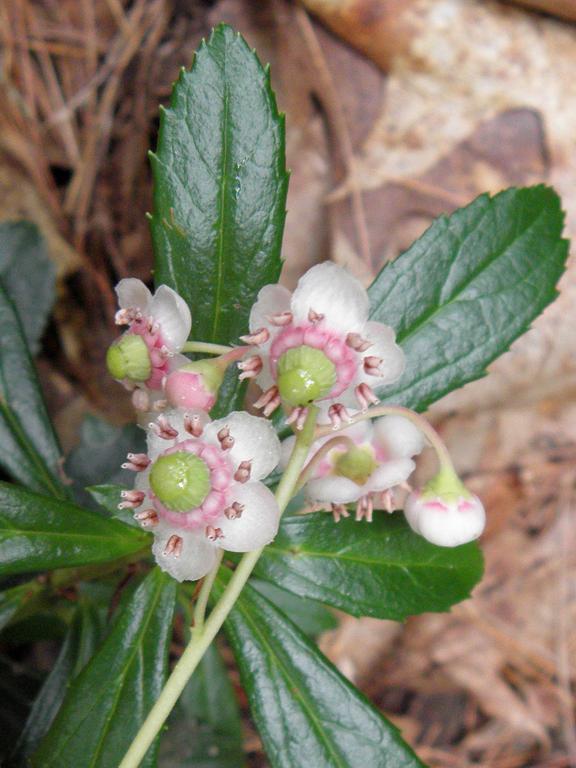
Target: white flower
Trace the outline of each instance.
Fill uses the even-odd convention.
[[[486,517],[484,508],[479,498],[472,494],[445,495],[417,492],[413,492],[407,499],[404,510],[407,521],[413,530],[432,543],[444,547],[455,547],[477,539],[484,530]]]
[[[139,471],[134,491],[123,492],[123,506],[135,508],[135,517],[145,527],[150,527],[154,535],[153,553],[159,566],[179,581],[200,579],[215,566],[219,548],[240,553],[255,550],[269,543],[277,533],[280,515],[276,499],[270,490],[261,482],[277,465],[280,455],[280,445],[272,425],[264,419],[241,412],[234,412],[225,418],[210,422],[206,414],[199,412],[188,414],[177,409],[161,414],[148,430],[148,455],[129,455],[128,467]]]
[[[382,494],[385,508],[392,509],[392,489],[405,483],[415,468],[412,457],[420,453],[424,446],[422,434],[409,420],[399,416],[385,416],[373,422],[363,421],[339,432],[338,437],[348,437],[352,444],[338,444],[324,455],[319,463],[315,464],[310,479],[306,482],[305,493],[310,502],[331,505],[336,521],[343,515],[348,516],[344,505],[357,501],[356,519],[366,518],[371,521],[375,495]],[[285,464],[295,438],[291,437],[284,441],[282,448],[282,457]],[[334,436],[328,436],[314,443],[312,451],[316,451],[331,440],[335,440]]]
[[[168,372],[190,361],[182,355],[178,355],[188,338],[191,328],[191,315],[188,305],[174,290],[165,285],[160,286],[153,295],[142,281],[134,278],[120,280],[116,288],[120,309],[116,315],[116,323],[130,328],[109,348],[107,358],[108,368],[113,377],[120,381],[129,389],[144,388],[151,390],[161,390],[163,381]]]
[[[342,412],[341,406],[365,408],[370,402],[377,402],[371,385],[382,386],[396,381],[404,371],[405,364],[403,352],[395,342],[395,332],[388,326],[368,320],[369,302],[367,293],[358,280],[341,267],[329,261],[312,267],[300,280],[293,294],[280,285],[266,285],[260,292],[250,314],[250,335],[242,338],[259,349],[259,357],[263,365],[252,364],[248,371],[240,363],[244,377],[251,376],[266,390],[258,404],[267,416],[283,401],[294,408],[293,420],[297,420],[310,402],[322,401],[329,409],[329,416],[336,422]]]

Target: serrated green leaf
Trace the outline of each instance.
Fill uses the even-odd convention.
[[[50,730],[31,759],[31,765],[37,768],[107,768],[118,765],[161,690],[166,677],[168,649],[172,633],[172,621],[176,596],[176,582],[154,568],[133,594],[120,613],[112,630],[96,654],[72,684]],[[141,764],[142,768],[150,768],[155,765],[157,744],[151,747]]]
[[[301,631],[265,598],[246,585],[225,625],[239,665],[243,685],[248,695],[252,711],[272,768],[308,768],[312,766],[338,768],[365,766],[372,768],[415,768],[423,765],[408,745],[403,742],[397,729],[390,723],[346,680]],[[221,593],[225,576],[221,568],[216,594]]]
[[[83,509],[69,502],[64,502],[34,493],[7,483],[0,483],[0,575],[13,574],[111,561],[137,552],[148,544],[148,535],[116,521]]]
[[[402,516],[378,515],[372,523],[358,523],[350,518],[335,524],[327,513],[283,517],[278,537],[265,550],[256,567],[255,574],[291,592],[326,603],[356,616],[371,616],[384,619],[402,620],[417,613],[443,611],[467,597],[482,575],[482,555],[475,543],[455,548],[441,548],[429,543],[411,530]]]
[[[243,748],[239,706],[224,663],[216,647],[213,643],[204,656],[199,666],[181,694],[177,708],[170,719],[168,729],[162,739],[160,750],[162,768],[241,768],[245,763]]]
[[[154,182],[154,204],[151,227],[155,250],[155,282],[169,284],[189,303],[193,312],[193,334],[195,339],[226,344],[234,341],[246,330],[249,312],[259,290],[264,284],[276,282],[281,269],[280,250],[284,223],[287,186],[285,159],[284,118],[278,112],[269,76],[241,36],[225,25],[219,25],[199,48],[190,71],[183,70],[174,88],[169,109],[161,111],[158,147],[151,160]]]
[[[35,749],[52,724],[63,701],[70,683],[88,663],[103,635],[103,626],[101,614],[91,605],[82,604],[75,615],[55,663],[37,695],[15,750],[15,756],[22,759],[31,754]]]
[[[315,637],[338,626],[338,621],[333,613],[320,603],[314,600],[303,598],[272,583],[257,579],[251,579],[250,583],[252,587],[269,600],[287,616],[308,636]]]
[[[0,222],[0,280],[18,313],[31,353],[37,353],[40,338],[44,330],[55,299],[55,284],[56,270],[48,255],[44,239],[35,224],[26,221]]]
[[[404,254],[385,266],[369,289],[372,308],[371,319],[391,325],[406,355],[407,365],[405,373],[397,383],[380,391],[379,395],[387,401],[422,410],[449,392],[485,375],[487,365],[509,348],[512,342],[529,328],[532,322],[557,295],[556,286],[563,271],[568,252],[568,242],[562,239],[563,216],[558,195],[545,185],[521,189],[509,189],[494,196],[482,195],[470,204],[447,217],[441,216]]]
[[[60,448],[42,398],[33,364],[28,353],[26,341],[17,314],[0,284],[0,326],[2,330],[2,343],[0,347],[0,458],[0,464],[11,477],[32,489],[65,499],[68,494],[60,479],[59,469],[62,457]]]

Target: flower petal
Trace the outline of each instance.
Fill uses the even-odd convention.
[[[190,333],[192,323],[190,310],[186,302],[172,288],[162,284],[156,291],[150,305],[150,312],[155,321],[160,325],[162,339],[164,343],[173,353],[181,350]]]
[[[269,316],[285,312],[290,310],[291,292],[283,286],[276,284],[270,284],[264,286],[259,292],[256,302],[251,309],[249,321],[249,326],[251,333],[264,327],[268,329],[272,335],[278,332],[278,328],[270,323]],[[265,348],[267,345],[260,345]]]
[[[323,315],[326,327],[343,333],[354,332],[361,332],[367,319],[369,310],[369,300],[366,291],[358,280],[343,268],[331,262],[324,262],[313,267],[300,278],[291,303],[294,318],[297,323],[307,323],[310,310]]]
[[[141,280],[134,278],[124,278],[116,285],[115,290],[118,297],[119,307],[123,309],[135,308],[140,310],[144,315],[148,314],[150,304],[152,300],[152,294],[146,286]]]
[[[367,375],[362,368],[355,384],[365,382],[372,386],[381,386],[390,384],[399,379],[403,373],[406,365],[404,353],[395,340],[396,336],[394,330],[390,327],[381,323],[371,321],[365,324],[362,335],[372,343],[365,355],[378,357],[382,359],[381,369],[382,376]]]
[[[412,529],[430,542],[439,546],[450,547],[462,545],[478,538],[484,529],[485,523],[485,510],[480,500],[475,495],[469,500],[460,499],[460,503],[464,505],[463,509],[459,509],[459,503],[443,503],[441,499],[436,500],[423,500],[417,492],[409,496],[405,505],[405,516]]]
[[[375,440],[381,444],[390,458],[405,458],[415,456],[423,450],[425,443],[423,433],[407,418],[400,416],[386,416],[375,420],[374,425]]]
[[[216,542],[225,550],[237,552],[246,552],[258,549],[271,542],[277,533],[280,516],[280,512],[274,494],[260,482],[241,484],[237,483],[231,489],[231,498],[244,506],[241,517],[230,520],[223,515],[218,519],[217,526],[221,528],[224,537]]]
[[[364,494],[364,487],[358,485],[348,478],[335,476],[332,475],[327,477],[310,481],[307,484],[305,490],[307,498],[313,501],[332,503],[348,503],[356,501]]]
[[[415,464],[411,459],[405,458],[400,458],[383,463],[376,468],[368,480],[365,487],[370,491],[383,491],[393,487],[406,480],[411,475],[415,468]]]
[[[218,552],[216,546],[210,542],[202,532],[182,530],[162,521],[154,530],[154,540],[152,551],[159,567],[178,581],[195,580],[202,578],[215,566]],[[172,535],[178,535],[182,540],[182,550],[179,556],[165,555],[164,551],[169,540]]]
[[[245,412],[233,412],[226,417],[213,422],[206,427],[205,432],[206,437],[217,443],[217,434],[222,428],[227,426],[230,431],[230,436],[234,439],[234,443],[228,454],[235,465],[239,465],[242,461],[251,461],[251,480],[261,480],[269,475],[278,464],[280,457],[280,443],[272,424],[264,418],[254,416]]]

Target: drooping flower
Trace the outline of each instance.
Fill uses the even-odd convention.
[[[116,324],[129,325],[128,329],[109,347],[107,355],[107,366],[111,375],[130,390],[161,390],[163,381],[170,370],[189,362],[185,356],[178,354],[185,344],[191,329],[191,314],[186,302],[172,289],[165,285],[160,286],[153,295],[142,281],[134,278],[120,280],[116,288],[120,308],[116,315]]]
[[[445,547],[455,547],[477,539],[484,530],[486,519],[485,511],[482,503],[477,496],[468,491],[453,471],[442,469],[422,490],[412,492],[407,498],[404,511],[407,521],[414,531],[432,543]]]
[[[330,261],[312,267],[300,280],[293,294],[280,285],[267,285],[260,292],[250,314],[250,334],[242,339],[255,347],[253,356],[239,365],[245,377],[255,378],[265,391],[257,404],[267,416],[282,402],[293,408],[289,420],[302,425],[308,404],[319,401],[326,405],[330,419],[337,424],[346,416],[346,407],[366,408],[368,404],[378,402],[371,385],[383,386],[398,379],[404,370],[404,354],[396,343],[394,331],[382,323],[369,321],[369,297],[359,281],[341,267]]]
[[[415,468],[413,457],[422,451],[424,442],[421,432],[407,419],[400,416],[386,416],[372,422],[365,420],[339,432],[337,438],[348,438],[347,444],[337,443],[332,435],[322,438],[313,445],[312,452],[326,447],[319,455],[320,461],[314,462],[313,469],[305,487],[305,494],[309,501],[331,507],[336,521],[342,516],[349,516],[345,505],[356,502],[356,520],[367,518],[370,522],[375,502],[381,501],[385,508],[392,512],[393,489],[406,483]],[[296,438],[292,437],[284,441],[281,450],[284,464]],[[330,440],[335,446],[331,449],[326,445]]]
[[[210,410],[215,405],[218,393],[228,366],[242,357],[246,352],[246,347],[237,347],[218,357],[191,362],[187,361],[181,366],[169,373],[164,382],[164,393],[169,405],[175,408]]]
[[[271,541],[277,533],[280,515],[276,499],[270,490],[261,482],[277,465],[280,457],[280,445],[272,425],[264,419],[242,412],[234,412],[225,418],[210,422],[206,414],[199,412],[188,414],[180,410],[172,410],[160,415],[148,430],[148,453],[144,455],[129,455],[126,466],[138,471],[134,491],[124,491],[122,506],[135,508],[135,518],[154,533],[153,552],[160,567],[179,581],[200,579],[214,567],[219,549],[242,552],[258,549]]]

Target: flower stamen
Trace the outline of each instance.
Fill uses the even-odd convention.
[[[155,509],[150,509],[144,510],[135,514],[134,517],[140,523],[142,527],[153,527],[157,525],[159,521],[159,517]]]
[[[231,520],[240,518],[246,506],[238,502],[234,502],[224,510],[224,513],[227,518]]]
[[[229,426],[224,426],[217,434],[217,438],[223,451],[229,450],[233,447],[235,440],[230,434]]]
[[[251,475],[252,461],[248,460],[249,461],[242,461],[239,465],[234,475],[235,480],[241,483],[245,483],[249,480]]]
[[[175,534],[171,535],[166,544],[163,554],[165,556],[169,556],[171,555],[177,558],[181,556],[183,545],[183,541],[181,537]]]
[[[338,523],[342,517],[348,518],[350,514],[348,510],[344,504],[339,504],[331,503],[331,509],[335,524]]]
[[[351,332],[347,334],[346,339],[346,344],[352,349],[360,353],[365,351],[372,346],[372,342],[363,338],[360,334]]]
[[[256,409],[262,409],[264,416],[268,416],[280,405],[281,401],[278,388],[277,386],[272,386],[262,394],[260,398],[253,404]]]
[[[126,469],[138,472],[145,470],[149,466],[151,462],[147,455],[143,453],[136,454],[132,453],[127,453],[127,461],[121,465],[122,469]]]
[[[254,355],[243,361],[240,361],[237,365],[242,372],[239,377],[240,381],[251,378],[255,378],[261,371],[263,367],[263,363],[262,358],[258,355]]]
[[[155,422],[151,422],[148,426],[158,437],[168,440],[174,439],[178,436],[178,432],[169,422],[165,416],[161,414],[156,420]]]
[[[267,318],[271,324],[277,327],[281,327],[289,325],[293,320],[293,315],[290,311],[274,314],[267,316]]]
[[[328,416],[332,424],[334,429],[339,429],[343,421],[349,422],[351,421],[351,417],[348,411],[344,405],[339,403],[335,403],[328,408]]]
[[[377,404],[379,400],[369,385],[365,383],[362,383],[355,388],[355,395],[362,411],[366,411],[370,404]]]
[[[204,430],[200,417],[196,414],[191,415],[187,413],[184,417],[184,428],[188,433],[197,438],[201,436]]]
[[[208,525],[205,530],[205,534],[208,539],[213,542],[218,540],[224,538],[224,535],[221,528],[212,526],[213,525]]]
[[[123,500],[119,505],[118,503],[118,509],[136,508],[141,505],[145,498],[145,493],[141,491],[133,490],[123,490],[120,495]]]
[[[265,343],[269,340],[270,335],[268,330],[263,327],[250,334],[245,335],[240,337],[241,341],[248,345],[259,345]]]
[[[381,376],[381,372],[380,367],[383,361],[380,357],[370,355],[365,357],[363,363],[363,367],[366,374],[376,376]]]
[[[365,518],[370,524],[373,519],[373,500],[371,495],[367,494],[359,499],[357,503],[356,510],[355,520],[360,521]]]

